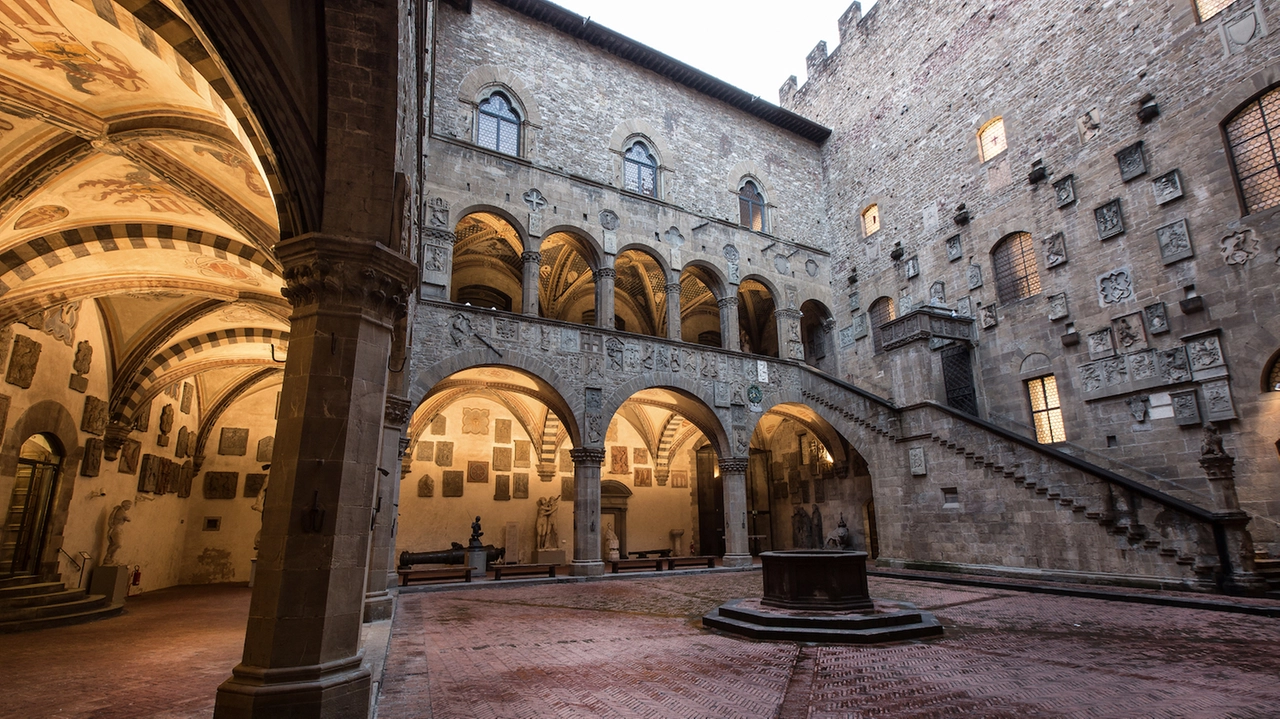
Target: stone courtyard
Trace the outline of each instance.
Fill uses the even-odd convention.
[[[758,570],[635,577],[572,584],[528,582],[404,591],[399,596],[376,716],[384,718],[518,717],[1273,717],[1280,703],[1279,620],[1250,615],[872,577],[873,596],[912,602],[936,614],[948,632],[943,639],[868,647],[821,646],[749,641],[701,630],[699,616],[728,598],[758,595],[762,587]],[[134,598],[125,617],[108,621],[0,637],[0,652],[11,660],[0,708],[3,717],[209,717],[215,689],[240,652],[250,591],[243,588],[172,588]],[[371,654],[379,639],[366,638],[366,659]]]

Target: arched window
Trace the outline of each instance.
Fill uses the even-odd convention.
[[[982,126],[978,133],[980,160],[985,163],[1006,151],[1007,147],[1007,140],[1002,117],[996,117]]]
[[[739,191],[740,219],[741,225],[755,231],[765,232],[764,213],[765,201],[763,196],[754,181],[747,179],[742,185]]]
[[[486,99],[480,102],[477,131],[477,144],[488,149],[518,157],[520,148],[520,118],[510,99],[500,92],[495,92]]]
[[[1195,0],[1196,11],[1200,21],[1204,22],[1215,16],[1232,4],[1236,0]]]
[[[877,204],[872,204],[863,211],[861,216],[864,234],[864,237],[868,237],[880,229],[881,225],[880,218],[880,213]]]
[[[1237,181],[1246,215],[1280,205],[1280,111],[1280,87],[1275,87],[1249,102],[1228,121],[1225,127]]]
[[[1033,421],[1039,443],[1046,444],[1066,441],[1065,432],[1055,376],[1051,374],[1046,376],[1030,380],[1027,383]]]
[[[1029,233],[1019,232],[1010,235],[1001,240],[992,250],[992,257],[998,294],[1000,303],[1008,303],[1036,295],[1040,292],[1041,286],[1035,259],[1034,243]]]
[[[872,303],[869,309],[869,315],[872,328],[874,351],[879,353],[883,348],[883,343],[881,331],[881,325],[896,319],[896,310],[893,300],[888,297],[880,297]]]
[[[1280,359],[1273,363],[1271,369],[1269,379],[1267,384],[1269,391],[1280,392]]]
[[[637,141],[624,153],[624,190],[656,198],[658,194],[657,183],[657,162],[654,156],[643,142]]]

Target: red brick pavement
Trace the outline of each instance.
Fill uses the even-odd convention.
[[[760,593],[758,572],[407,594],[401,595],[378,717],[761,717],[1280,717],[1280,621],[1243,615],[874,578],[871,591],[877,597],[908,601],[935,612],[948,629],[944,639],[870,647],[798,647],[792,644],[755,642],[702,631],[697,617],[725,599]]]

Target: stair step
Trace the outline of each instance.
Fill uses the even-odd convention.
[[[63,591],[0,599],[0,617],[6,616],[9,611],[23,608],[66,603],[86,596],[86,591],[82,589],[64,589]]]
[[[65,589],[64,583],[58,582],[37,582],[13,586],[0,588],[0,600],[12,599],[12,598],[59,592]]]
[[[102,595],[86,595],[66,602],[10,609],[0,613],[0,622],[21,621],[73,614],[101,607],[106,604],[106,597]]]
[[[17,576],[0,579],[0,589],[16,586],[32,584],[36,583],[40,581],[39,577],[35,575],[20,575]]]
[[[1160,554],[1167,557],[1172,557],[1177,556],[1178,550],[1174,548],[1164,548],[1160,550]]]
[[[50,628],[82,623],[115,616],[121,613],[124,607],[123,602],[112,605],[105,605],[69,614],[24,620],[10,621],[0,621],[0,634],[11,633]]]
[[[1195,564],[1195,557],[1188,555],[1179,555],[1176,560],[1176,564],[1187,566]]]

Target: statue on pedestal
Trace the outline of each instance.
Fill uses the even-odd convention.
[[[543,497],[537,500],[536,537],[538,550],[551,550],[558,549],[559,545],[558,536],[555,525],[555,517],[561,497]]]
[[[606,531],[605,538],[607,550],[607,559],[610,561],[616,561],[620,560],[620,551],[619,553],[620,542],[617,536],[614,532],[612,525],[606,525]]]
[[[120,548],[123,524],[130,521],[128,514],[133,505],[132,501],[124,500],[112,510],[108,518],[107,527],[107,551],[101,563],[102,566],[114,566],[116,562],[116,555]]]
[[[1223,446],[1223,440],[1216,427],[1213,422],[1206,422],[1203,428],[1202,451],[1202,457],[1226,457],[1227,454]]]
[[[481,530],[480,516],[476,516],[474,521],[471,525],[472,535],[471,533],[469,546],[474,548],[483,546],[480,540],[484,533]]]

